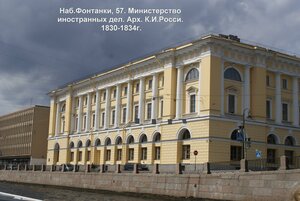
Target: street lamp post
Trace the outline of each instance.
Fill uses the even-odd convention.
[[[245,130],[245,115],[247,110],[248,112],[247,118],[248,117],[252,118],[251,117],[249,114],[250,113],[249,108],[245,108],[243,111],[243,115],[242,124],[243,125],[239,126],[239,133],[242,134],[243,138],[242,155],[242,159],[247,159],[247,150],[250,146],[251,142],[250,143],[250,138],[247,138]]]

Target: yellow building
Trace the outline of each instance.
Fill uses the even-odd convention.
[[[209,35],[192,42],[168,49],[97,75],[67,85],[49,93],[51,101],[47,164],[105,164],[109,165],[130,163],[153,164],[175,164],[179,163],[192,164],[196,161],[193,152],[197,149],[196,163],[227,161],[235,162],[241,159],[243,155],[242,141],[246,141],[245,156],[249,159],[255,159],[258,152],[271,163],[275,162],[277,158],[286,154],[292,163],[293,158],[300,155],[299,100],[299,94],[300,58],[264,48],[240,42],[237,37],[221,35]],[[245,119],[244,136],[243,133],[243,115]],[[247,147],[249,140],[252,147]]]

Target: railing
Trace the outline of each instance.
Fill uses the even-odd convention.
[[[240,170],[240,161],[225,161],[223,162],[215,162],[209,163],[210,165],[210,171],[213,172],[218,172],[229,171],[233,171]]]
[[[300,156],[295,156],[291,158],[287,157],[287,168],[290,169],[299,169],[300,167]]]
[[[248,167],[250,171],[265,171],[278,170],[280,167],[280,158],[276,158],[272,160],[268,159],[264,159],[248,160]]]

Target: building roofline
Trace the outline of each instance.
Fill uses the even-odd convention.
[[[0,120],[3,118],[13,115],[23,112],[28,111],[26,110],[30,110],[36,108],[46,108],[50,109],[50,108],[49,106],[37,105],[33,105],[35,106],[28,107],[17,111],[6,114],[0,116]]]

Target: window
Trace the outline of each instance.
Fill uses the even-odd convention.
[[[132,135],[130,135],[127,140],[128,145],[129,144],[133,144],[134,143],[134,139]]]
[[[236,69],[232,68],[227,68],[224,73],[224,78],[227,79],[241,82],[241,78],[240,74]]]
[[[87,161],[90,161],[91,157],[91,151],[87,151]]]
[[[293,151],[287,150],[285,150],[285,155],[287,158],[287,163],[288,165],[292,165],[293,163],[293,155],[294,155]]]
[[[271,119],[271,102],[272,101],[268,100],[266,102],[266,115],[267,119]]]
[[[161,79],[161,87],[165,86],[164,85],[164,76],[162,76]]]
[[[78,156],[78,161],[82,161],[82,151],[79,151]]]
[[[267,143],[270,144],[277,144],[277,137],[273,134],[269,134],[267,138]]]
[[[140,143],[147,143],[147,136],[145,134],[142,134],[141,138],[140,136]]]
[[[193,68],[187,73],[185,81],[196,80],[200,79],[199,78],[199,71],[195,68]]]
[[[270,86],[270,78],[268,74],[266,77],[266,85],[269,86]]]
[[[106,150],[106,155],[105,159],[106,161],[110,161],[111,159],[111,150]]]
[[[79,141],[77,145],[78,148],[82,148],[82,141]]]
[[[160,116],[163,117],[163,99],[161,102],[161,107]]]
[[[92,126],[94,129],[95,125],[95,118],[96,120],[95,116],[96,118],[95,113],[93,113],[92,116]]]
[[[290,146],[294,146],[295,145],[295,141],[293,137],[291,136],[287,136],[289,137],[286,137],[285,141],[285,145]]]
[[[235,112],[235,95],[229,94],[228,97],[228,113],[234,114]]]
[[[104,90],[103,95],[103,101],[107,100],[106,99],[106,92]]]
[[[287,89],[287,86],[288,82],[287,84],[287,79],[282,79],[282,87],[283,89]]]
[[[77,99],[77,107],[79,107],[80,103],[80,99],[78,97]]]
[[[66,118],[62,117],[62,122],[61,129],[61,133],[64,133],[65,129],[65,119]]]
[[[139,93],[139,86],[140,86],[138,82],[136,85],[136,93]]]
[[[127,108],[123,108],[122,117],[122,122],[125,123],[126,123],[126,116]]]
[[[70,161],[74,161],[74,152],[70,152]]]
[[[244,136],[240,131],[239,133],[239,129],[235,129],[231,134],[231,140],[239,141],[243,141],[244,140]]]
[[[86,106],[88,102],[88,98],[89,97],[85,96],[84,101],[84,106]]]
[[[152,107],[152,103],[148,103],[147,106],[147,119],[151,119],[151,113]]]
[[[74,147],[74,142],[71,142],[69,146],[70,149],[73,149]]]
[[[142,149],[141,147],[141,160],[147,160],[147,148],[143,147]]]
[[[93,98],[93,102],[95,105],[97,98],[96,93]]]
[[[182,148],[182,159],[190,159],[190,145],[183,145]]]
[[[111,144],[111,139],[109,138],[108,137],[105,141],[105,146],[110,146]]]
[[[124,96],[128,95],[127,94],[128,88],[126,85],[124,88]]]
[[[122,149],[117,149],[117,161],[121,161],[122,159]]]
[[[242,150],[241,146],[231,146],[231,152],[230,159],[233,161],[237,161],[241,160]]]
[[[112,124],[115,124],[115,110],[112,110],[112,119],[111,120]]]
[[[153,140],[155,142],[160,142],[161,138],[161,134],[160,133],[156,133]]]
[[[133,148],[129,148],[129,153],[128,158],[129,162],[130,160],[134,160],[134,149]]]
[[[104,126],[105,118],[105,112],[103,112],[102,115],[101,121],[101,125]]]
[[[117,92],[115,88],[113,91],[113,98],[116,98],[116,92]]]
[[[190,113],[194,113],[196,110],[196,96],[197,95],[193,94],[191,95],[190,96]]]
[[[151,78],[148,82],[148,89],[151,90],[152,88],[152,82],[153,82]]]
[[[86,127],[86,125],[87,121],[86,123],[87,119],[87,116],[85,114],[83,117],[83,128],[81,129],[85,129]]]
[[[61,108],[61,112],[65,112],[66,106],[64,103]]]
[[[283,103],[282,106],[282,120],[284,121],[288,121],[288,104],[287,103]]]
[[[134,108],[134,117],[136,121],[138,119],[139,107],[137,104]]]
[[[95,146],[97,147],[101,145],[101,142],[99,138],[97,138],[95,142]]]
[[[155,147],[155,160],[160,160],[160,147]]]
[[[274,149],[267,149],[267,163],[275,163],[276,155],[276,150]]]
[[[88,140],[86,142],[86,147],[90,147],[91,146],[91,142],[92,141]]]
[[[119,137],[117,137],[115,145],[116,144],[117,145],[121,145],[122,143],[122,139],[119,135]]]

